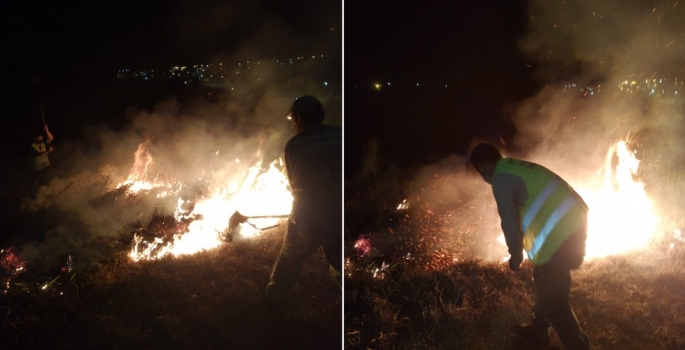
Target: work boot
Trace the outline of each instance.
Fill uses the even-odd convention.
[[[516,336],[518,342],[526,345],[532,348],[541,348],[547,346],[551,341],[549,334],[549,326],[548,326],[540,322],[533,322],[529,324],[518,324],[513,327],[513,332]]]

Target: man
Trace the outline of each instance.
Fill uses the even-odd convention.
[[[47,124],[43,124],[43,129],[46,135],[46,139],[44,139],[42,135],[35,136],[32,145],[34,162],[33,163],[35,170],[40,171],[50,166],[50,162],[48,156],[53,150],[51,143],[54,138],[48,128]]]
[[[476,146],[470,154],[470,162],[487,183],[491,184],[501,220],[501,224],[510,255],[509,267],[516,272],[522,262],[524,248],[534,266],[533,271],[536,299],[533,312],[533,319],[530,324],[515,326],[514,333],[532,348],[538,348],[550,343],[549,330],[550,323],[567,349],[591,349],[589,339],[581,329],[572,310],[569,299],[571,280],[570,271],[579,267],[584,259],[588,208],[582,198],[560,177],[548,169],[538,164],[511,158],[503,158],[498,150],[493,145],[484,143]]]
[[[285,165],[291,191],[294,197],[292,209],[288,221],[286,236],[273,268],[266,290],[267,301],[274,305],[279,305],[292,289],[298,280],[304,260],[316,249],[321,248],[333,276],[340,287],[341,282],[342,256],[342,128],[322,124],[324,113],[321,103],[314,97],[305,95],[295,100],[290,111],[286,117],[291,121],[296,133],[285,145]]]

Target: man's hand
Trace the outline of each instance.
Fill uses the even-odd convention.
[[[43,127],[43,129],[47,132],[49,130],[47,124],[44,124]]]
[[[509,260],[509,265],[511,270],[514,271],[518,271],[523,260],[523,255],[521,251],[520,253],[512,255],[511,256]]]

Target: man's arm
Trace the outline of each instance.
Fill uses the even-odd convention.
[[[52,142],[54,138],[50,131],[49,130],[47,125],[46,123],[43,127],[44,130],[46,134],[46,143],[48,143]]]
[[[521,198],[519,198],[519,187],[524,185],[519,177],[508,174],[497,174],[492,181],[493,194],[495,198],[501,220],[501,225],[511,258],[510,265],[513,269],[517,269],[523,258],[522,249],[523,251],[523,235],[521,225],[519,210],[521,203]]]

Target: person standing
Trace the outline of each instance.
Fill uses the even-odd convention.
[[[549,326],[553,327],[566,349],[592,349],[587,335],[581,330],[570,303],[571,270],[579,268],[584,259],[587,230],[588,207],[582,198],[566,181],[550,170],[538,164],[517,159],[502,157],[498,149],[491,144],[483,143],[474,147],[469,157],[471,164],[487,183],[491,185],[501,220],[501,224],[510,256],[509,265],[512,271],[517,271],[522,263],[524,249],[532,263],[536,300],[534,305],[532,323],[515,326],[514,333],[534,349],[550,343]]]
[[[272,270],[266,290],[267,303],[279,305],[287,296],[297,282],[305,259],[317,249],[321,249],[334,280],[341,286],[342,252],[342,128],[322,124],[324,113],[321,103],[314,97],[306,95],[295,100],[287,116],[297,134],[286,143],[284,154],[286,172],[293,198],[292,210],[289,216],[285,238]]]
[[[32,152],[34,160],[33,164],[35,171],[41,171],[50,166],[48,154],[54,151],[51,142],[55,139],[48,128],[47,124],[43,124],[43,129],[45,133],[46,138],[43,137],[43,135],[39,135],[35,136],[32,144],[31,144],[33,152]]]

